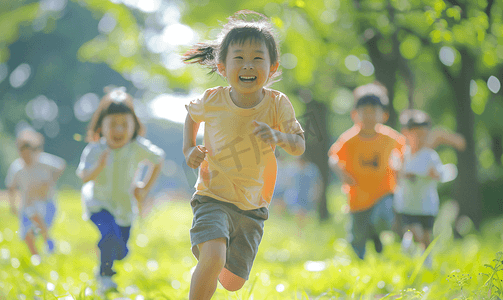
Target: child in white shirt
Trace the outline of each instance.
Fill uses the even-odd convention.
[[[42,153],[43,141],[43,135],[30,129],[26,129],[21,131],[17,138],[16,143],[20,157],[10,165],[5,181],[6,186],[8,190],[11,212],[19,217],[20,221],[20,226],[19,235],[26,243],[32,255],[38,255],[38,250],[36,249],[35,242],[36,233],[40,231],[47,245],[47,251],[51,254],[54,250],[54,242],[49,236],[49,230],[52,224],[55,214],[56,208],[54,203],[55,187],[56,182],[66,167],[66,163],[62,158],[43,152]],[[21,201],[18,208],[16,208],[15,199],[16,190],[19,190],[21,194]]]

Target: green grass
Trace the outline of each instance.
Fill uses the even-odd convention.
[[[380,299],[497,299],[496,294],[501,296],[502,256],[498,251],[502,249],[503,221],[495,221],[484,226],[480,233],[468,233],[463,240],[454,241],[447,230],[436,227],[437,237],[432,271],[421,267],[421,256],[413,259],[401,253],[399,243],[390,235],[386,236],[384,254],[376,254],[371,243],[368,244],[368,254],[364,261],[358,259],[344,238],[347,215],[343,213],[344,198],[336,194],[330,201],[330,208],[334,219],[323,224],[313,221],[300,230],[293,217],[273,210],[265,226],[265,233],[248,282],[239,292],[229,293],[219,286],[213,299]],[[57,253],[51,256],[43,255],[40,263],[31,259],[27,247],[17,236],[18,224],[17,218],[10,213],[6,201],[0,201],[0,299],[102,299],[93,292],[96,288],[94,277],[97,266],[96,244],[99,234],[93,224],[82,220],[79,194],[74,191],[61,191],[58,198],[59,210],[51,235],[57,240]],[[109,299],[187,299],[192,269],[197,263],[190,250],[189,231],[193,215],[187,202],[176,201],[157,206],[148,217],[134,224],[130,241],[130,256],[115,265],[120,293],[109,295]],[[40,239],[39,250],[43,246]]]

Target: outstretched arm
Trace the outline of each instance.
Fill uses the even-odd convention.
[[[466,141],[463,135],[456,133],[451,132],[442,128],[432,129],[428,136],[427,147],[434,149],[441,145],[448,145],[453,147],[460,151],[464,151],[466,145]]]

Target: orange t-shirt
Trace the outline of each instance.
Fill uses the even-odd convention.
[[[374,137],[366,138],[359,135],[360,127],[356,125],[351,128],[342,134],[339,138],[331,147],[328,153],[329,156],[338,161],[339,166],[351,175],[355,179],[356,184],[352,186],[345,185],[343,190],[348,191],[349,205],[350,211],[362,211],[370,208],[382,197],[388,194],[393,193],[396,185],[396,167],[392,168],[391,163],[400,161],[405,149],[405,137],[396,131],[386,125],[378,124],[376,128],[377,133]]]
[[[208,152],[200,166],[195,194],[211,197],[218,200],[231,203],[243,210],[250,210],[269,206],[271,201],[275,185],[277,170],[276,158],[274,154],[275,147],[265,143],[253,134],[254,127],[253,121],[264,122],[272,128],[284,133],[299,134],[303,132],[301,125],[296,119],[294,110],[289,100],[283,93],[269,89],[265,89],[265,95],[261,102],[252,108],[241,108],[235,105],[230,97],[230,87],[217,87],[207,90],[202,97],[191,102],[187,107],[188,113],[195,122],[205,122],[204,135],[204,144]],[[282,147],[290,145],[277,144]]]

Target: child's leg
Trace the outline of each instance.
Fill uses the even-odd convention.
[[[366,245],[367,238],[369,238],[370,224],[370,216],[371,210],[366,210],[368,211],[356,212],[351,213],[351,220],[352,224],[351,229],[351,244],[355,252],[360,259],[363,259],[366,251],[365,249]]]
[[[225,264],[226,258],[226,238],[219,238],[198,244],[198,262],[191,279],[189,298],[191,300],[200,300],[211,299],[217,287],[217,279]]]
[[[41,218],[39,214],[33,214],[35,215],[31,216],[30,220],[39,228],[43,238],[44,238],[44,241],[47,242],[49,238],[48,237],[48,232],[47,227],[44,220]]]
[[[35,236],[33,230],[29,230],[25,237],[25,241],[32,255],[38,255],[38,253],[35,244]]]
[[[100,249],[100,258],[101,262],[100,271],[100,275],[105,276],[113,276],[116,272],[112,270],[114,260],[119,260],[125,257],[127,250],[124,240],[122,236],[121,229],[116,223],[114,218],[107,210],[103,210],[98,213],[92,214],[90,218],[98,228],[101,234],[101,238],[98,244],[98,248]]]
[[[246,281],[245,279],[241,277],[236,275],[224,267],[219,275],[219,281],[226,290],[233,292],[238,290],[242,288],[242,287]]]

